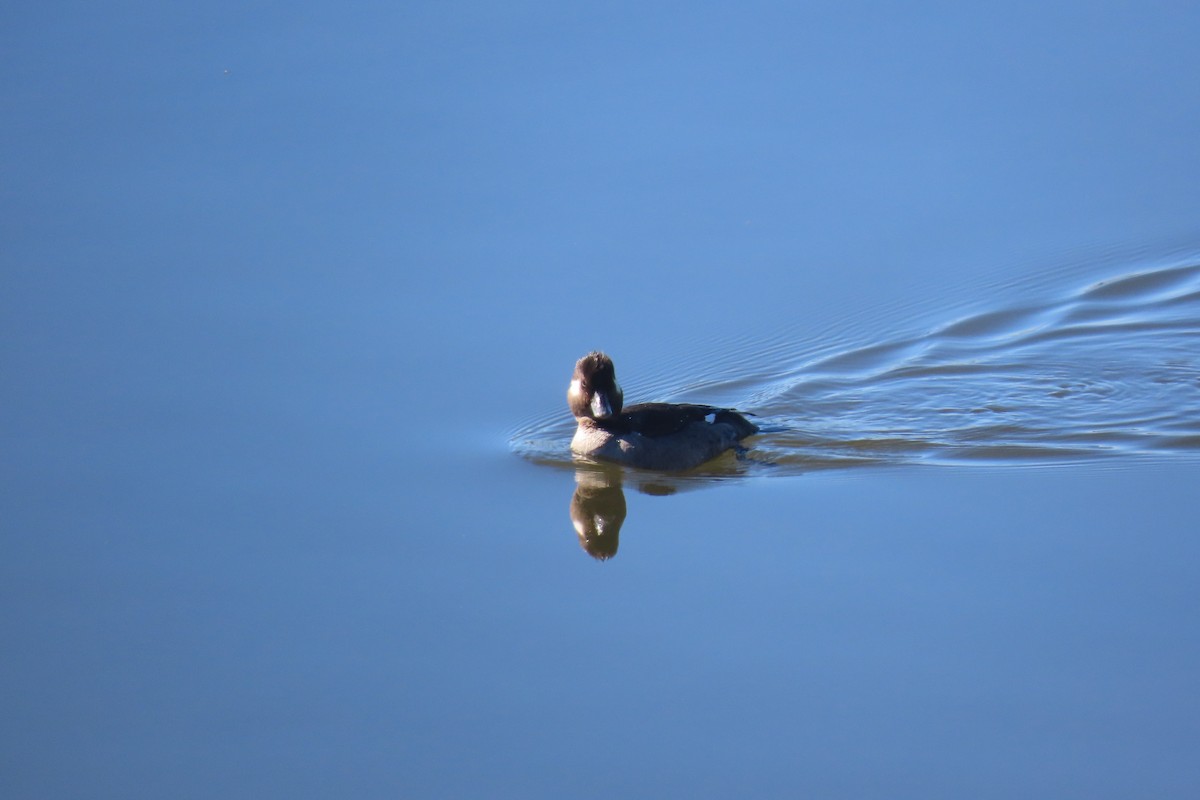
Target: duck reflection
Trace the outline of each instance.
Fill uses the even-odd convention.
[[[627,506],[623,485],[626,474],[619,466],[602,464],[577,464],[575,471],[576,488],[570,502],[570,516],[581,545],[585,552],[598,560],[607,560],[616,555],[619,545],[619,535],[627,513]],[[658,479],[636,480],[636,489],[645,495],[664,496],[676,493],[682,486],[668,478]],[[694,481],[690,488],[698,488],[702,483]]]
[[[606,560],[615,556],[619,545],[619,533],[626,516],[627,508],[620,470],[599,467],[594,469],[576,469],[575,476],[577,486],[570,502],[570,515],[581,545],[587,553],[598,560]]]

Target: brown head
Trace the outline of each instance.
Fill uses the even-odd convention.
[[[623,394],[616,379],[612,360],[605,354],[599,351],[593,351],[578,360],[567,394],[568,404],[574,416],[579,419],[586,418],[598,420],[604,420],[620,413],[623,406]]]

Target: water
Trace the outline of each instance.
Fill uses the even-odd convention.
[[[8,4],[0,35],[0,637],[0,796],[5,798],[260,797],[1194,797],[1200,789],[1200,662],[1196,343],[1200,194],[1197,8],[1084,3],[929,6],[753,3],[707,7],[451,3],[245,6]],[[767,428],[747,454],[681,477],[588,467],[569,458],[565,390],[575,358],[596,347],[613,354],[629,399],[695,400],[747,407]]]
[[[735,466],[731,452],[722,463],[699,471],[700,476],[721,468],[745,475],[795,475],[823,467],[912,463],[971,464],[1040,464],[1173,453],[1193,458],[1200,444],[1200,263],[1191,259],[1141,268],[1047,297],[1027,296],[1019,305],[995,307],[948,319],[918,334],[851,347],[834,335],[823,337],[818,350],[808,341],[787,347],[748,340],[697,367],[702,378],[646,398],[726,404],[756,415],[763,432]],[[514,433],[513,448],[535,461],[567,464],[573,422],[558,411]],[[650,385],[666,386],[673,376],[667,371],[647,377]]]

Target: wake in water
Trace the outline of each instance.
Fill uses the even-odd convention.
[[[801,360],[763,376],[690,385],[679,394],[736,407],[758,415],[763,433],[750,441],[749,463],[716,465],[709,472],[797,473],[823,467],[912,462],[963,463],[1058,463],[1125,455],[1176,453],[1200,455],[1200,261],[1193,260],[1100,282],[1048,301],[992,310],[951,321],[921,335]],[[564,407],[561,415],[529,425],[514,436],[511,444],[520,454],[540,462],[572,464],[567,446],[574,426]]]

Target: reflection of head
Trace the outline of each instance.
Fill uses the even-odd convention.
[[[570,514],[581,545],[588,554],[599,560],[606,560],[615,556],[619,545],[619,533],[627,512],[624,494],[621,485],[619,473],[606,473],[580,470],[575,476],[578,483],[570,504]]]

